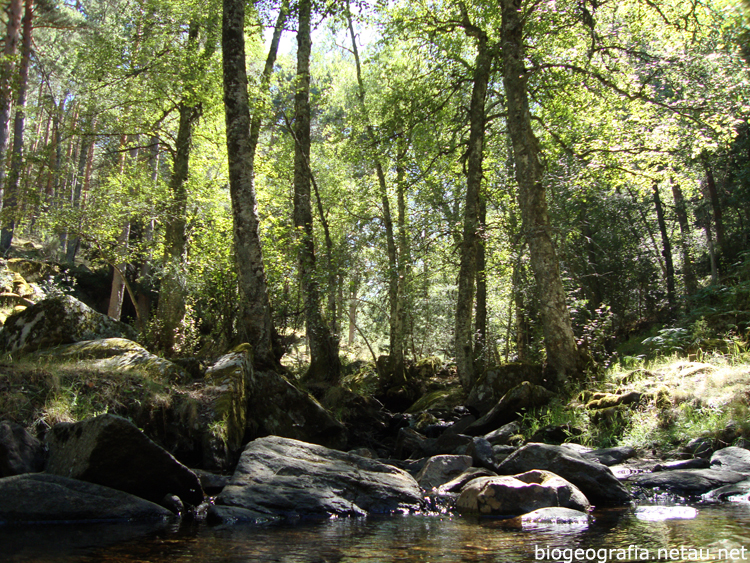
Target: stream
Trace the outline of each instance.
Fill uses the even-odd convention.
[[[332,519],[262,527],[243,525],[212,527],[200,522],[167,527],[154,531],[153,527],[121,524],[69,525],[0,528],[0,561],[25,562],[66,562],[153,563],[179,562],[210,563],[269,562],[297,563],[370,562],[374,563],[459,562],[543,562],[678,561],[750,561],[750,503],[740,502],[686,507],[643,507],[594,512],[594,521],[587,526],[542,526],[530,529],[509,528],[507,521],[450,516],[412,516]],[[664,519],[664,510],[677,517]]]

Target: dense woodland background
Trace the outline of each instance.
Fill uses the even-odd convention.
[[[336,380],[339,363],[388,355],[387,371],[399,382],[408,361],[433,354],[455,362],[466,389],[486,367],[513,361],[548,362],[561,381],[626,358],[614,354],[616,342],[650,326],[663,328],[661,342],[706,329],[702,312],[724,295],[742,295],[750,276],[750,27],[738,2],[686,0],[315,1],[169,0],[5,0],[0,91],[0,185],[2,189],[2,253],[27,238],[43,241],[48,258],[70,266],[69,276],[103,271],[111,285],[109,316],[132,320],[151,347],[167,355],[212,355],[246,339],[255,346],[257,362],[273,363],[305,330],[309,336],[309,378]],[[745,321],[721,325],[725,340],[746,338]]]

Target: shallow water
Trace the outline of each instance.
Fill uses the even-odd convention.
[[[104,524],[84,526],[68,525],[31,528],[12,527],[0,528],[0,561],[27,562],[135,562],[164,563],[168,562],[223,563],[256,562],[309,563],[355,562],[360,563],[581,561],[603,563],[622,561],[750,561],[750,503],[727,503],[720,505],[692,505],[698,510],[694,518],[688,518],[690,511],[679,510],[670,514],[681,518],[658,520],[650,509],[647,516],[632,509],[596,512],[594,521],[587,527],[542,527],[534,529],[513,529],[501,520],[440,516],[411,516],[359,519],[337,519],[262,527],[241,525],[226,527],[212,527],[202,524],[153,530],[139,526]]]

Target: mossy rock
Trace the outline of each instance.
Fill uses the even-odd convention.
[[[500,366],[489,368],[479,378],[476,384],[471,390],[467,399],[467,405],[476,409],[482,414],[488,413],[502,397],[509,391],[527,381],[533,385],[545,385],[546,381],[542,365],[519,363],[510,363]]]
[[[354,373],[344,376],[341,381],[341,385],[347,388],[353,392],[362,395],[372,395],[377,391],[379,384],[379,377],[374,363],[370,362]]]
[[[423,358],[407,367],[408,376],[412,378],[427,379],[434,377],[442,370],[444,363],[439,357],[431,357]]]
[[[28,283],[35,283],[46,279],[59,273],[59,268],[41,261],[22,258],[12,258],[7,261],[7,268],[11,271],[20,274]]]
[[[9,352],[22,354],[63,344],[67,344],[81,341],[115,337],[124,337],[135,341],[137,334],[133,328],[97,312],[71,296],[58,296],[43,300],[20,313],[8,318],[0,335],[0,347]]]
[[[594,411],[591,417],[591,421],[596,424],[608,427],[614,426],[622,423],[625,419],[627,408],[621,405],[613,406],[599,409]]]
[[[637,392],[630,392],[622,394],[606,393],[594,393],[584,407],[591,410],[602,409],[623,405],[638,403],[641,399],[641,394]]]
[[[452,386],[447,388],[430,391],[425,394],[409,407],[405,412],[409,414],[415,414],[423,411],[432,410],[450,410],[464,402],[465,395],[460,386]]]
[[[212,396],[212,405],[215,415],[211,424],[215,429],[217,425],[222,428],[222,438],[231,450],[239,450],[244,436],[247,423],[247,382],[252,376],[253,371],[251,357],[251,349],[246,348],[241,351],[232,352],[223,356],[212,366],[206,371],[205,380],[207,384],[206,393]]]

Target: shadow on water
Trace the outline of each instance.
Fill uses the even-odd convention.
[[[308,563],[524,562],[581,561],[603,563],[622,561],[749,561],[750,554],[750,504],[695,505],[698,510],[696,518],[658,520],[638,518],[633,509],[598,511],[589,527],[510,528],[504,521],[442,516],[416,516],[357,519],[336,519],[266,527],[249,526],[211,527],[202,524],[160,528],[127,525],[61,526],[33,528],[0,528],[0,560],[18,562],[59,562],[160,563],[164,562],[223,563],[255,562]]]

